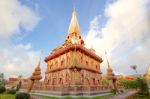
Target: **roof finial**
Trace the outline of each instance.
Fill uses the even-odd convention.
[[[40,57],[39,61],[41,61],[41,57],[43,52],[42,49],[40,53]]]
[[[74,5],[73,9],[73,13],[74,11],[76,14],[76,10]]]

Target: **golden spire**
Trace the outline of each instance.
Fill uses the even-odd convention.
[[[80,30],[77,18],[75,8],[74,9],[72,15],[71,21],[69,27],[68,31],[68,35],[74,32],[77,32],[75,33],[80,34]]]

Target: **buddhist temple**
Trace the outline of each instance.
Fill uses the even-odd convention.
[[[66,94],[72,94],[76,95],[81,94],[92,94],[92,93],[100,90],[102,75],[100,65],[102,62],[102,58],[97,55],[93,49],[87,49],[84,45],[86,44],[85,43],[81,36],[81,33],[75,9],[73,11],[71,20],[68,31],[67,36],[63,44],[52,50],[52,52],[46,57],[44,61],[47,63],[47,69],[46,69],[44,82],[45,84],[45,88],[47,88],[47,90],[61,92],[61,94],[65,95]]]

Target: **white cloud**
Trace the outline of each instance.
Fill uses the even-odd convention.
[[[0,68],[1,66],[0,72],[2,72],[7,76],[5,77],[9,77],[13,75],[13,76],[16,75],[16,76],[20,74],[24,76],[24,77],[28,77],[31,76],[32,72],[36,66],[39,60],[40,56],[40,51],[33,51],[31,45],[29,44],[25,45],[19,44],[17,45],[8,47],[8,48],[1,49],[0,52],[1,57],[0,58]]]
[[[8,64],[6,68],[8,68],[8,71],[13,72],[17,71],[16,70],[15,66],[12,64]]]
[[[86,36],[85,35],[85,39],[87,46],[88,47],[93,46],[96,50],[98,54],[102,57],[104,61],[102,65],[103,73],[106,72],[106,63],[104,55],[105,51],[107,51],[109,60],[110,60],[112,66],[116,72],[120,72],[128,74],[135,72],[131,70],[129,66],[133,64],[137,65],[139,69],[139,72],[144,73],[147,67],[150,63],[149,61],[150,57],[150,17],[150,10],[147,6],[150,1],[148,0],[116,0],[112,3],[110,3],[106,6],[105,11],[105,15],[107,19],[106,23],[103,28],[100,28],[100,16],[95,16],[95,18],[91,21],[89,30]],[[148,49],[149,49],[149,50],[145,50]]]
[[[4,39],[9,38],[13,35],[20,32],[20,28],[21,28],[27,31],[31,31],[37,24],[38,23],[40,18],[39,17],[35,11],[29,7],[21,3],[20,1],[16,0],[1,0],[0,3],[0,39]]]
[[[40,51],[36,51],[32,48],[31,44],[13,44],[13,42],[8,42],[11,41],[12,36],[19,34],[22,36],[22,29],[28,32],[34,29],[34,28],[37,24],[39,22],[40,18],[35,10],[26,5],[22,3],[18,0],[1,0],[0,3],[0,56],[1,54],[0,61],[0,73],[3,72],[7,78],[11,76],[17,76],[21,74],[22,75],[26,77],[29,77],[37,64],[39,57]]]

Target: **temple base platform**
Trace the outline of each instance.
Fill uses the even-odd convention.
[[[76,85],[72,86],[48,86],[43,88],[42,86],[42,88],[36,87],[35,86],[31,92],[32,93],[47,95],[54,96],[52,95],[57,96],[82,96],[87,95],[85,96],[97,95],[102,94],[109,93],[111,92],[110,88],[108,88],[100,86],[83,86]]]

